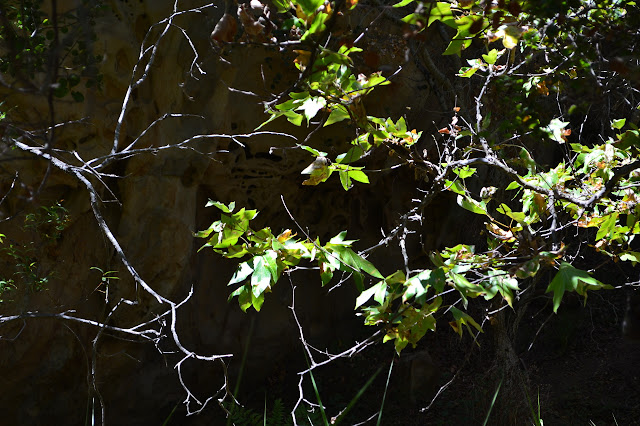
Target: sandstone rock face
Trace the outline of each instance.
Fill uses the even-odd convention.
[[[236,265],[207,251],[196,253],[202,242],[194,240],[192,233],[216,221],[218,212],[203,208],[208,198],[261,210],[255,225],[296,229],[282,206],[282,196],[298,222],[323,240],[347,228],[365,245],[376,242],[397,220],[390,212],[409,205],[415,177],[410,170],[372,176],[371,186],[358,186],[346,194],[335,181],[316,187],[302,187],[300,171],[313,160],[307,153],[284,148],[295,142],[291,137],[264,134],[247,138],[207,137],[173,149],[122,158],[106,168],[102,182],[92,180],[102,200],[101,212],[132,264],[157,293],[178,302],[193,288],[193,297],[179,310],[177,328],[186,347],[201,354],[235,354],[229,363],[231,375],[237,374],[244,345],[250,341],[245,377],[258,384],[292,359],[301,360],[296,326],[291,314],[291,284],[284,279],[268,298],[260,315],[242,313],[235,302],[226,302],[230,290],[226,284]],[[137,149],[179,143],[196,135],[248,134],[266,119],[262,102],[290,86],[297,77],[292,55],[273,47],[233,44],[216,51],[211,48],[208,36],[223,12],[221,4],[177,16],[161,42],[145,81],[131,93],[120,131],[119,150],[134,142]],[[4,163],[1,187],[6,194],[16,171],[19,185],[0,207],[2,218],[15,217],[1,224],[0,231],[19,244],[28,245],[34,236],[20,227],[25,214],[36,208],[29,198],[36,194],[37,202],[46,206],[60,200],[69,213],[69,222],[61,238],[51,244],[36,241],[35,256],[42,273],[53,273],[45,292],[15,294],[13,301],[0,305],[5,315],[28,312],[58,313],[75,309],[77,316],[124,328],[152,319],[166,309],[136,286],[94,218],[86,188],[73,175],[54,169],[47,173],[47,162],[27,156]],[[2,326],[0,346],[0,361],[3,419],[13,424],[82,424],[98,402],[91,390],[92,347],[98,328],[58,319],[35,318]],[[84,89],[84,103],[62,100],[54,104],[57,123],[85,120],[56,130],[56,145],[87,161],[110,153],[134,66],[139,65],[133,79],[141,78],[148,54],[139,63],[140,47],[150,27],[170,16],[174,1],[111,1],[109,10],[96,19],[94,51],[103,59],[97,64],[104,77],[102,90]],[[169,353],[161,355],[152,344],[127,341],[122,334],[105,332],[96,344],[96,386],[107,408],[107,424],[160,424],[185,396],[172,366],[181,358]],[[380,89],[379,97],[388,109],[375,112],[396,118],[405,114],[424,129],[433,127],[432,111],[442,112],[415,64],[405,62],[406,43],[398,26],[383,18],[365,42],[374,47],[382,38],[392,41],[374,57],[364,58],[359,65],[366,71],[381,67],[387,75],[403,66],[392,87]],[[350,336],[347,318],[353,317],[354,290],[347,284],[330,293],[320,287],[315,270],[296,277],[296,304],[310,341],[323,348]],[[6,104],[15,107],[10,119],[32,129],[46,127],[48,113],[46,96],[2,90]],[[184,364],[185,379],[202,401],[222,385],[219,365],[194,362]],[[354,137],[347,125],[336,125],[317,132],[306,144],[340,147]],[[268,131],[287,133],[302,143],[309,129],[296,128],[284,120],[270,124]],[[212,405],[198,419],[209,425],[223,414]],[[107,316],[121,297],[139,301],[137,306],[119,308],[113,316]],[[377,261],[390,270],[398,259],[379,251]],[[369,18],[364,7],[349,19],[364,26]],[[101,281],[101,274],[91,267],[116,272],[117,280]],[[83,6],[81,1],[57,2],[61,11]],[[371,166],[383,169],[389,160],[384,152]],[[150,40],[158,37],[167,24],[160,23],[150,32]],[[192,1],[181,7],[200,8],[208,2]],[[69,163],[74,161],[71,154],[61,154]],[[158,121],[165,114],[183,114]],[[374,96],[369,109],[378,109]],[[5,151],[3,161],[16,154]],[[159,342],[159,350],[173,351]]]

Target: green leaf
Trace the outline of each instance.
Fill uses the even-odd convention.
[[[504,189],[507,190],[512,190],[521,188],[521,187],[520,183],[516,182],[517,181],[513,181]]]
[[[324,0],[296,0],[296,3],[300,5],[303,11],[306,15],[310,15],[316,12],[316,11],[324,2]]]
[[[320,110],[326,106],[326,100],[321,97],[310,97],[302,103],[302,105],[295,110],[299,110],[303,111],[304,115],[308,122],[315,117]]]
[[[339,173],[340,181],[345,191],[348,191],[353,185],[349,176],[348,172],[344,171],[341,170]]]
[[[477,284],[473,284],[468,281],[464,276],[454,272],[450,272],[449,275],[453,282],[454,286],[462,295],[466,297],[470,297],[474,298],[481,294],[485,291],[483,287]]]
[[[523,279],[535,276],[539,270],[540,266],[540,260],[537,256],[519,265],[515,272],[515,274],[518,278]]]
[[[289,0],[272,0],[273,4],[277,7],[278,13],[284,13],[288,11],[291,7],[291,4]]]
[[[347,232],[346,230],[342,231],[338,234],[330,239],[329,244],[334,245],[351,246],[353,242],[355,242],[358,240],[345,240]],[[382,278],[384,277],[379,277]]]
[[[80,92],[76,91],[71,91],[71,95],[75,102],[83,102],[85,98],[84,99],[84,95]]]
[[[406,302],[412,298],[415,297],[416,300],[425,294],[430,286],[429,281],[431,277],[431,270],[425,270],[412,277],[405,281],[404,285],[405,289],[402,297],[402,301]]]
[[[237,245],[231,246],[228,248],[226,253],[222,252],[218,250],[213,250],[215,251],[222,254],[224,257],[229,258],[240,258],[250,253],[247,249],[246,244],[242,244],[244,245]]]
[[[586,304],[587,290],[606,289],[614,288],[609,285],[604,284],[589,275],[586,271],[580,270],[565,262],[562,262],[558,272],[548,286],[546,292],[553,292],[553,309],[556,314],[565,291],[575,291],[584,297]]]
[[[387,287],[386,285],[384,286],[379,286],[379,287],[374,295],[374,299],[379,305],[383,305],[387,292]]]
[[[474,213],[488,216],[484,202],[479,202],[475,200],[468,196],[458,195],[457,200],[458,205],[465,209]]]
[[[356,298],[355,310],[356,309],[361,306],[365,303],[375,295],[375,299],[381,306],[384,302],[384,294],[386,294],[387,284],[384,279],[363,292]],[[382,297],[380,298],[381,293]]]
[[[454,28],[456,27],[454,15],[451,11],[451,4],[447,2],[438,2],[434,5],[429,5],[430,9],[430,13],[428,21],[426,26],[429,26],[435,22],[440,21]]]
[[[526,30],[522,27],[511,25],[502,25],[499,29],[495,34],[499,37],[503,37],[503,44],[505,48],[512,49],[517,46],[519,40],[521,36]]]
[[[247,261],[240,264],[232,277],[227,285],[230,285],[241,282],[248,278],[255,269],[249,264],[253,261]]]
[[[350,178],[356,181],[367,184],[370,183],[368,177],[365,173],[360,170],[350,170],[347,172]]]
[[[623,128],[626,123],[626,119],[624,118],[622,119],[617,119],[612,121],[611,124],[611,128],[619,130]]]
[[[525,167],[526,167],[530,174],[535,174],[537,165],[535,161],[527,149],[523,147],[520,151],[520,152],[519,156],[522,163],[524,163]]]
[[[298,147],[303,149],[311,153],[317,157],[325,157],[327,156],[327,152],[323,152],[315,149],[311,147],[305,145],[297,144]]]
[[[634,266],[638,262],[640,262],[640,252],[630,251],[624,253],[619,256],[620,260],[625,261],[631,261]]]
[[[264,294],[261,294],[257,296],[253,293],[251,293],[251,304],[257,312],[259,312],[264,302]]]
[[[400,284],[404,284],[406,279],[405,273],[399,270],[386,277],[385,278],[385,282],[389,285]]]
[[[468,166],[464,166],[466,167],[452,169],[461,179],[463,179],[467,178],[475,174],[476,170],[477,169]]]
[[[615,230],[618,217],[618,212],[614,212],[606,216],[599,229],[596,236],[596,241],[604,238],[611,238]]]
[[[210,238],[207,244],[211,246],[215,249],[220,249],[227,248],[236,244],[238,240],[249,228],[249,221],[253,219],[257,216],[257,210],[246,210],[243,208],[231,216],[228,216],[223,214],[219,223],[217,221],[212,227],[220,230],[217,234]],[[205,233],[210,231],[206,230]]]
[[[509,206],[503,203],[495,210],[500,213],[505,215],[519,223],[523,225],[526,224],[526,217],[525,213],[521,212],[513,212]]]
[[[325,21],[328,19],[329,15],[323,12],[319,12],[314,18],[308,30],[303,35],[300,40],[301,42],[305,42],[311,35],[315,34],[320,33],[326,30]],[[323,4],[323,0],[319,0],[322,2]]]
[[[548,134],[549,138],[559,143],[565,143],[565,140],[563,138],[563,132],[566,126],[571,123],[568,122],[564,122],[556,118],[551,120],[548,126],[541,128]]]
[[[432,271],[431,275],[429,276],[428,283],[436,290],[436,294],[441,294],[444,290],[446,283],[446,276],[444,268],[441,266]],[[432,259],[436,257],[433,255]]]
[[[395,127],[397,128],[398,133],[406,133],[407,131],[406,121],[405,121],[404,117],[400,117],[396,123]]]
[[[445,188],[449,190],[463,196],[467,194],[466,190],[462,184],[460,180],[453,181],[445,180]]]
[[[286,117],[288,121],[297,126],[301,126],[303,118],[303,115],[301,114],[296,113],[292,111],[287,111],[282,114]]]
[[[489,276],[488,286],[486,288],[486,293],[484,296],[486,300],[492,299],[496,293],[500,293],[510,306],[513,307],[513,291],[519,290],[518,281],[502,271],[492,270],[488,272]]]
[[[345,107],[341,105],[333,105],[329,116],[323,126],[324,127],[328,126],[337,122],[340,122],[347,119],[351,118]]]
[[[449,311],[453,314],[454,321],[449,323],[456,333],[458,333],[462,338],[462,326],[466,327],[470,335],[473,337],[470,325],[480,332],[484,332],[480,326],[471,316],[464,312],[452,306]]]
[[[268,112],[272,114],[266,121],[265,121],[258,126],[255,130],[259,130],[260,129],[269,123],[273,121],[282,115],[281,113],[275,113],[271,111]]]
[[[195,232],[194,236],[198,238],[208,238],[212,232],[220,232],[224,228],[224,224],[220,221],[215,221],[207,230]],[[205,246],[207,245],[209,244],[205,244]]]
[[[483,54],[482,57],[484,61],[490,65],[494,65],[497,59],[502,53],[504,51],[498,51],[497,49],[493,49],[488,52],[488,54]]]
[[[627,149],[632,146],[639,147],[640,149],[640,132],[637,130],[628,130],[621,135],[617,135],[618,139],[619,140],[615,142],[615,146],[621,149]]]
[[[341,154],[336,157],[336,163],[341,164],[347,164],[356,161],[361,158],[364,152],[360,146],[355,146],[350,148],[348,152]],[[358,179],[353,178],[357,181]]]
[[[484,19],[481,15],[465,15],[451,23],[444,22],[457,29],[457,33],[454,37],[445,51],[442,55],[448,55],[455,54],[460,55],[462,50],[466,49],[471,43],[476,34],[486,26]]]
[[[396,8],[407,6],[415,0],[403,0],[398,3],[394,5],[392,6]]]
[[[232,213],[235,208],[235,201],[233,201],[227,206],[224,204],[218,201],[209,200],[205,206],[206,207],[214,206],[216,207],[225,213]]]
[[[230,295],[228,300],[230,300],[234,297],[238,296],[238,302],[241,309],[245,312],[252,304],[252,294],[250,285],[247,284],[240,287]]]
[[[271,275],[272,282],[275,283],[278,281],[280,274],[281,269],[278,267],[278,263],[277,261],[278,257],[278,253],[272,250],[268,250],[263,257],[266,266]]]
[[[338,245],[332,248],[334,252],[344,264],[348,265],[348,267],[341,265],[340,269],[349,272],[353,272],[354,268],[357,271],[363,271],[376,278],[383,279],[382,275],[375,267],[372,263],[357,254],[350,248]]]
[[[267,266],[267,262],[264,258],[264,256],[257,256],[253,258],[253,274],[251,274],[251,290],[256,297],[260,296],[263,293],[267,290],[271,288],[271,273]]]
[[[333,276],[333,270],[331,269],[327,263],[323,262],[322,263],[319,258],[318,262],[321,270],[321,283],[323,287],[328,284],[331,280]]]
[[[461,67],[459,71],[456,75],[459,77],[465,78],[469,78],[474,75],[479,68],[477,67]]]

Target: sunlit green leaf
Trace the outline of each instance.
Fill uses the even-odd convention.
[[[326,157],[327,155],[327,153],[322,151],[317,150],[311,147],[305,145],[297,144],[298,147],[303,149],[311,153],[317,157]]]
[[[251,262],[242,262],[238,267],[228,284],[230,285],[244,281],[246,279],[250,276],[254,269],[250,264]]]
[[[368,184],[369,182],[368,176],[363,172],[359,170],[351,170],[347,172],[350,178],[354,180],[359,182]]]
[[[463,196],[465,196],[467,193],[466,189],[465,189],[460,180],[452,181],[446,180],[445,183],[445,187],[449,190]]]
[[[497,49],[493,49],[488,52],[488,54],[483,54],[482,57],[484,61],[490,65],[494,65],[497,59],[502,53],[504,51],[498,51]]]
[[[404,283],[405,289],[402,297],[402,301],[406,302],[414,297],[417,299],[424,295],[427,291],[430,286],[429,281],[431,277],[431,270],[425,270],[410,278]]]
[[[304,112],[304,115],[308,122],[316,116],[318,112],[326,105],[326,100],[321,97],[310,97],[301,104],[296,110],[300,110]]]
[[[250,279],[253,294],[257,297],[263,293],[270,288],[272,276],[267,265],[267,260],[262,256],[257,256],[252,259],[252,266],[254,269]]]
[[[551,120],[548,126],[542,128],[542,130],[546,132],[552,140],[561,143],[565,143],[564,134],[564,130],[569,123],[570,122],[564,122],[559,119],[555,118]]]
[[[340,181],[345,191],[348,191],[353,185],[349,176],[348,172],[344,171],[341,170],[339,173]]]
[[[321,13],[316,14],[307,32],[306,31],[300,40],[304,42],[308,39],[310,35],[320,33],[326,30],[326,26],[325,23],[329,16],[329,15],[323,12],[319,12]],[[319,1],[323,3],[323,0],[319,0]],[[311,1],[317,1],[315,0],[308,0]]]
[[[619,256],[620,260],[625,261],[630,261],[635,267],[635,263],[640,262],[640,252],[630,251],[624,253]]]
[[[356,298],[355,309],[361,306],[374,296],[384,292],[386,292],[387,285],[385,281],[383,280],[364,291]],[[382,297],[382,301],[378,301],[378,297],[376,300],[381,305],[384,301],[384,297]]]
[[[214,206],[221,210],[225,213],[231,213],[235,208],[235,201],[230,202],[228,206],[218,201],[209,200],[205,206],[206,207]]]
[[[465,78],[469,78],[474,75],[479,68],[477,67],[461,67],[457,75],[459,77]]]
[[[299,4],[306,15],[310,15],[314,13],[324,2],[324,0],[296,0],[296,3]]]
[[[490,300],[496,293],[500,293],[509,306],[513,307],[513,300],[514,296],[513,292],[519,290],[518,284],[517,280],[511,277],[506,273],[501,271],[491,270],[489,273],[489,279],[488,284],[490,285],[485,286],[486,291],[485,298],[486,300]]]
[[[468,196],[458,195],[457,200],[458,205],[471,212],[478,214],[484,215],[488,215],[487,210],[486,212],[486,207],[483,202],[479,202],[475,200]]]
[[[614,129],[618,129],[618,130],[623,128],[626,122],[626,119],[624,118],[622,119],[617,119],[612,121],[611,124],[611,128]]]
[[[452,169],[461,179],[463,179],[467,178],[475,174],[476,170],[477,169],[468,166],[464,166],[466,167]]]
[[[332,108],[329,116],[323,126],[324,127],[328,126],[337,122],[344,121],[342,120],[350,119],[350,116],[343,105],[336,105],[331,107]]]
[[[596,237],[596,241],[604,238],[611,238],[612,234],[613,234],[616,227],[618,217],[618,213],[614,212],[606,216],[604,220],[599,228]]]
[[[333,247],[333,249],[339,258],[347,266],[341,265],[340,269],[346,272],[363,271],[376,278],[383,278],[382,274],[377,270],[373,264],[356,253],[350,248],[339,245]]]

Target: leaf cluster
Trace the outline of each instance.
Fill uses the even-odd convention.
[[[228,258],[241,258],[250,255],[250,259],[240,264],[227,285],[241,284],[238,288],[230,294],[229,299],[237,296],[241,309],[246,311],[250,306],[259,311],[264,301],[265,294],[271,291],[273,286],[280,278],[284,272],[293,268],[303,260],[316,263],[320,271],[321,285],[325,285],[333,278],[335,271],[341,271],[352,275],[358,289],[362,290],[365,275],[382,278],[377,269],[367,260],[353,251],[351,246],[356,240],[346,240],[346,231],[341,232],[324,245],[318,240],[297,240],[291,230],[286,230],[275,236],[269,227],[254,231],[250,226],[250,221],[257,216],[257,211],[241,209],[234,213],[235,203],[225,204],[211,200],[206,206],[215,206],[223,212],[221,219],[213,223],[208,229],[194,234],[199,238],[204,238],[208,240],[201,248],[210,247],[216,252]]]
[[[59,202],[51,206],[42,206],[37,212],[26,214],[23,224],[23,230],[32,234],[31,242],[24,244],[4,240],[8,239],[4,234],[0,234],[0,244],[5,246],[0,250],[4,262],[8,263],[13,271],[9,277],[0,277],[0,298],[5,294],[9,294],[18,290],[25,290],[29,292],[36,292],[44,290],[49,282],[55,276],[53,271],[43,273],[41,266],[41,262],[46,247],[55,244],[68,224],[69,219],[67,210]],[[42,244],[34,244],[38,240]]]

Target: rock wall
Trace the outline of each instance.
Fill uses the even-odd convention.
[[[191,232],[206,228],[216,218],[216,211],[203,208],[208,198],[261,210],[256,225],[269,225],[275,230],[296,227],[283,208],[282,196],[299,223],[324,239],[348,228],[365,245],[374,243],[396,223],[394,214],[410,204],[416,177],[408,170],[372,175],[370,186],[359,185],[346,194],[335,181],[316,187],[303,187],[300,171],[313,159],[306,153],[285,149],[293,140],[282,136],[261,135],[247,138],[208,137],[175,149],[128,157],[111,164],[102,182],[93,181],[102,198],[102,211],[132,264],[157,292],[176,301],[185,297],[191,287],[195,295],[179,310],[178,329],[185,345],[200,353],[232,353],[237,356],[229,364],[232,377],[238,372],[244,344],[251,339],[245,375],[254,386],[284,369],[293,374],[292,359],[301,362],[296,326],[290,313],[291,285],[284,279],[268,298],[260,315],[242,313],[235,302],[227,303],[227,282],[236,265],[205,251],[196,253],[201,241],[195,241]],[[296,79],[292,53],[265,46],[232,44],[217,52],[210,47],[209,35],[224,10],[220,4],[178,16],[160,44],[147,78],[132,94],[121,131],[119,149],[135,141],[137,149],[178,143],[198,134],[246,134],[266,119],[261,102],[289,87]],[[0,306],[4,313],[76,311],[79,316],[123,327],[154,318],[163,308],[139,291],[95,221],[86,189],[72,176],[54,168],[47,173],[47,162],[5,151],[0,184],[4,195],[18,172],[18,186],[1,206],[0,231],[20,245],[35,237],[20,227],[25,214],[61,199],[71,218],[59,241],[35,247],[41,272],[54,273],[44,292],[20,294]],[[5,325],[1,330],[0,361],[3,419],[11,424],[81,424],[90,410],[89,375],[95,327],[53,319],[37,318]],[[84,121],[62,126],[56,131],[56,147],[74,152],[85,161],[110,153],[119,115],[149,27],[171,15],[172,1],[111,1],[110,9],[96,19],[94,51],[103,59],[97,64],[104,77],[102,90],[84,89],[84,103],[62,100],[55,103],[56,122]],[[153,345],[129,341],[108,332],[97,343],[96,375],[98,388],[107,407],[107,424],[159,424],[185,396],[172,367],[178,359],[172,354],[161,355]],[[444,112],[416,64],[405,60],[407,43],[393,17],[383,17],[362,42],[372,49],[380,45],[375,56],[355,60],[364,71],[383,69],[386,74],[403,67],[391,86],[378,89],[368,108],[396,119],[405,114],[411,124],[430,133]],[[320,287],[315,273],[296,276],[296,304],[311,341],[321,347],[353,338],[353,289],[346,285],[330,293]],[[46,96],[1,89],[6,104],[14,107],[9,118],[29,129],[45,128],[48,118]],[[220,367],[194,362],[185,366],[185,377],[200,399],[220,387]],[[337,125],[316,132],[307,144],[340,148],[354,136],[347,125]],[[283,120],[274,122],[267,130],[288,133],[302,142],[310,129],[296,128]],[[364,4],[349,16],[349,25],[365,26],[373,18]],[[383,248],[373,257],[392,272],[400,260]],[[141,301],[106,318],[120,296]],[[222,413],[212,406],[193,422],[214,423]],[[98,270],[117,271],[118,280],[111,280],[107,289]],[[381,151],[370,166],[383,169],[391,160]],[[57,1],[60,11],[81,7],[81,1]],[[178,2],[183,9],[205,6],[206,1]],[[151,125],[166,113],[183,114]],[[150,32],[153,39],[165,28],[161,23]],[[71,162],[71,154],[59,154]],[[140,66],[134,78],[143,75]]]

